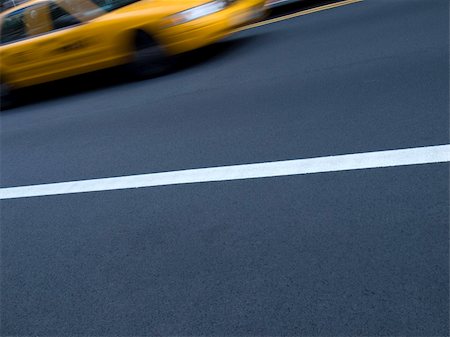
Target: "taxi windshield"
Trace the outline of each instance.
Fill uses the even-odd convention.
[[[104,10],[104,11],[109,12],[128,5],[142,0],[90,0],[93,2],[99,7]]]

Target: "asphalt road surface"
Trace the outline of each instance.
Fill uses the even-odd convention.
[[[356,335],[449,336],[449,163],[439,163],[277,177],[188,184],[1,200],[1,336],[167,336],[171,335],[296,336]],[[184,56],[176,70],[165,76],[141,82],[124,81],[115,72],[69,80],[33,89],[22,106],[1,113],[1,188],[171,171],[442,145],[449,144],[449,0],[366,0],[242,31],[223,42]]]

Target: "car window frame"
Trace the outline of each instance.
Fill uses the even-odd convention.
[[[94,3],[90,1],[95,7],[98,7],[101,12],[101,14],[94,17],[83,20],[81,16],[74,15],[67,10],[67,8],[60,4],[61,1],[55,0],[49,0],[38,3],[34,3],[28,6],[23,7],[14,11],[13,11],[2,18],[0,26],[0,36],[1,38],[2,29],[4,24],[5,18],[14,13],[22,11],[24,16],[32,7],[44,4],[48,6],[51,24],[53,25],[53,21],[51,18],[51,3],[59,7],[78,20],[80,22],[77,24],[68,26],[56,29],[51,29],[50,31],[38,34],[33,35],[29,35],[27,27],[25,26],[26,31],[26,36],[22,38],[12,41],[4,43],[0,41],[0,46],[4,46],[14,44],[28,40],[30,40],[55,33],[65,30],[74,28],[78,27],[95,19],[100,16],[107,14],[108,12],[104,11]]]
[[[5,23],[5,19],[11,15],[17,13],[22,12],[23,17],[23,23],[24,21],[26,9],[36,4],[33,4],[33,5],[15,10],[9,13],[2,18],[0,26],[0,46],[2,46],[16,43],[27,39],[28,37],[28,31],[25,24],[24,22],[25,35],[27,36],[12,41],[4,42],[2,41],[2,37],[4,25]]]
[[[46,33],[40,34],[43,35],[56,32],[63,30],[64,30],[79,26],[87,22],[87,21],[80,20],[80,18],[67,11],[67,9],[62,6],[56,1],[55,1],[50,0],[45,2],[49,5],[49,9],[50,21],[53,26],[54,21],[51,14],[52,9],[51,5],[53,4],[53,5],[58,7],[63,10],[78,21],[78,23],[63,27],[62,27],[55,29],[55,28]]]

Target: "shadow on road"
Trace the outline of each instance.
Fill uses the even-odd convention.
[[[270,14],[270,18],[273,18],[282,16],[287,15],[298,12],[334,3],[339,3],[345,0],[302,0],[295,2],[283,5],[283,6],[276,7],[272,9]]]
[[[129,74],[126,66],[122,66],[81,75],[35,86],[18,90],[15,94],[15,101],[14,106],[2,111],[2,113],[10,113],[16,108],[51,100],[63,97],[72,96],[88,92],[93,92],[117,86],[124,85],[139,81],[132,78]],[[179,55],[173,58],[173,65],[167,73],[158,77],[165,76],[173,76],[184,70],[203,65],[207,63],[214,62],[237,50],[250,43],[260,39],[263,35],[253,35],[241,37],[233,37],[199,49]],[[149,81],[156,80],[156,78],[151,78],[144,81]]]

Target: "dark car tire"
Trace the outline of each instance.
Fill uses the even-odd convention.
[[[144,32],[140,31],[135,36],[133,57],[131,65],[131,72],[134,78],[139,79],[147,79],[165,74],[170,68],[170,59],[160,44],[153,38]]]

